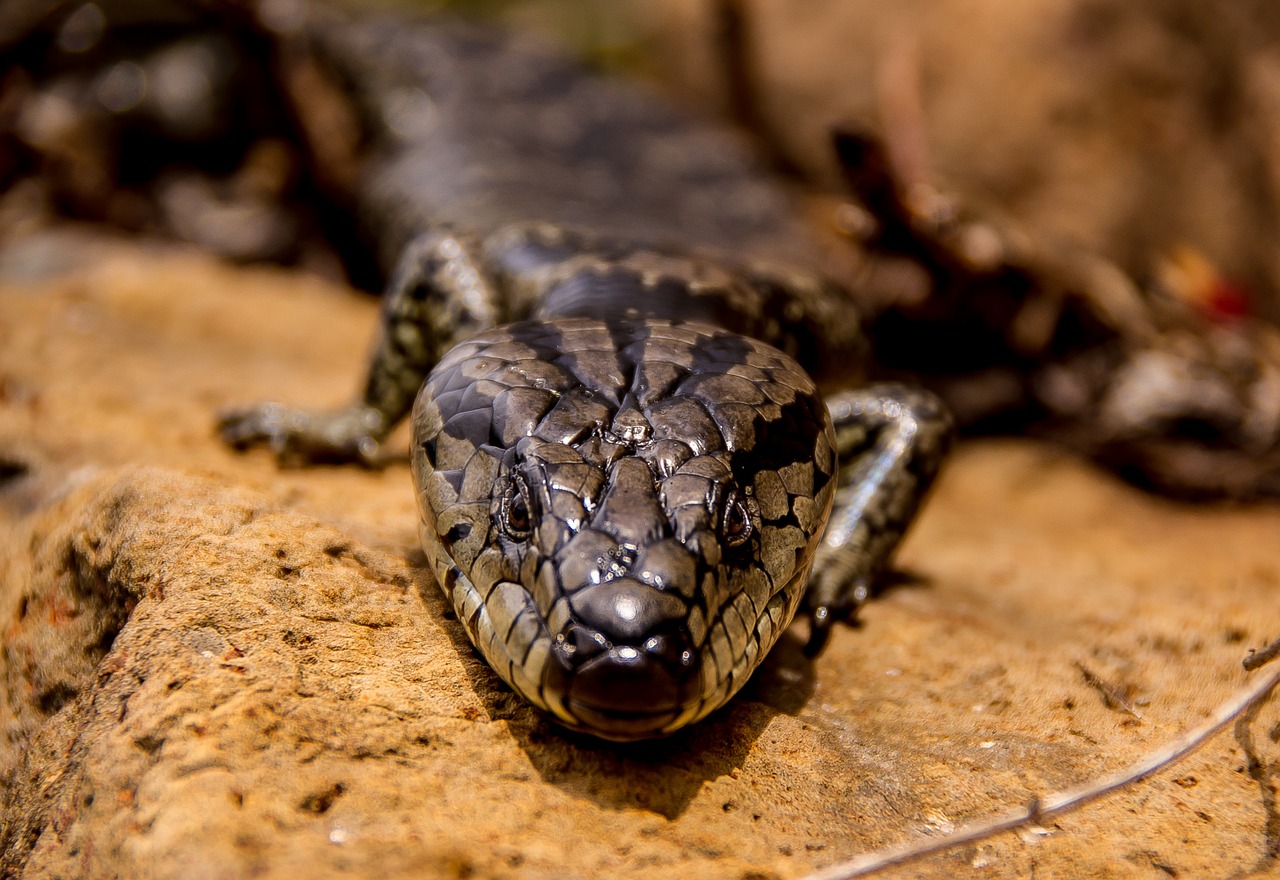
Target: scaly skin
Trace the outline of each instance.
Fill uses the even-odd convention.
[[[948,445],[949,417],[930,395],[901,386],[852,386],[866,348],[859,314],[845,292],[809,269],[817,253],[781,192],[724,132],[689,120],[649,96],[491,31],[455,25],[315,24],[318,51],[359,87],[368,114],[385,121],[363,208],[397,257],[384,309],[383,329],[361,400],[336,413],[316,414],[270,406],[235,413],[223,422],[223,436],[238,447],[266,441],[283,460],[378,459],[379,443],[414,403],[412,459],[424,551],[473,642],[504,681],[563,725],[604,738],[627,740],[668,734],[718,708],[742,686],[802,605],[812,617],[815,651],[834,622],[852,617],[901,539]],[[831,415],[813,376],[839,388]]]

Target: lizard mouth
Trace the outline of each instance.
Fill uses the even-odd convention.
[[[612,647],[582,664],[569,679],[565,706],[574,718],[598,735],[619,739],[629,739],[653,735],[674,721],[688,703],[689,677],[687,670],[675,670],[651,653],[628,646]]]
[[[581,618],[571,621],[555,640],[555,647],[544,669],[543,692],[564,711],[555,713],[570,726],[586,729],[596,735],[614,739],[633,739],[660,734],[692,706],[697,706],[702,669],[702,654],[694,644],[684,619],[659,615],[627,622],[638,626],[626,633],[618,627],[598,626],[599,621]],[[621,584],[618,594],[626,598],[656,592],[653,587],[634,582]]]

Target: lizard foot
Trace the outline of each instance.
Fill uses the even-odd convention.
[[[222,440],[234,449],[243,450],[260,445],[266,445],[282,466],[298,466],[315,463],[358,463],[368,467],[380,465],[381,438],[385,433],[385,418],[375,409],[362,405],[353,405],[329,412],[317,413],[289,408],[274,402],[246,408],[226,411],[218,419],[218,432]]]

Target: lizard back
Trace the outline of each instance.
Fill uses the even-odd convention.
[[[821,259],[790,198],[740,139],[724,128],[701,121],[631,83],[589,71],[529,38],[469,22],[435,19],[406,26],[402,19],[364,21],[355,26],[329,19],[312,28],[317,48],[350,84],[373,132],[382,142],[358,198],[388,261],[395,257],[411,237],[426,228],[445,226],[484,235],[505,226],[529,223],[552,224],[634,243],[675,244],[687,249],[706,249],[736,258],[811,267]]]

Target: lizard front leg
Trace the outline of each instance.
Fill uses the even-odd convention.
[[[379,462],[382,441],[408,412],[425,377],[441,355],[459,341],[498,323],[498,303],[494,285],[481,269],[477,255],[478,247],[469,239],[440,229],[418,237],[405,249],[384,297],[380,332],[360,399],[335,410],[319,412],[268,403],[226,413],[219,420],[219,433],[224,441],[238,450],[265,443],[282,464],[296,465],[317,462],[358,462],[372,467]]]
[[[875,588],[931,484],[952,438],[952,421],[941,401],[929,392],[903,385],[885,384],[836,394],[827,400],[836,433],[840,475],[833,512],[815,560],[814,571],[804,602],[812,623],[807,652],[815,656],[825,645],[834,622],[851,620]]]

